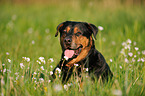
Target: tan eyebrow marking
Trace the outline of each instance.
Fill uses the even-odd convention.
[[[68,27],[65,28],[66,32],[68,33],[70,30],[71,29],[69,25]]]
[[[81,32],[79,28],[77,27],[74,28],[74,33]]]

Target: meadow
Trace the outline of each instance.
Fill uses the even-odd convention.
[[[107,6],[103,4],[97,6],[97,3],[89,2],[79,3],[81,2],[66,2],[68,3],[51,4],[47,5],[39,4],[34,5],[28,4],[0,4],[0,92],[1,96],[8,96],[12,95],[17,96],[42,96],[40,95],[49,96],[114,96],[145,96],[145,11],[144,13],[145,6],[143,5],[128,6],[126,5]],[[95,40],[96,49],[100,51],[104,56],[112,71],[114,76],[112,80],[109,80],[109,82],[104,84],[99,80],[92,81],[87,74],[83,74],[83,86],[81,88],[77,78],[72,78],[67,84],[63,85],[61,84],[60,73],[59,69],[57,72],[57,79],[53,82],[49,79],[48,75],[52,74],[52,70],[58,63],[60,59],[61,55],[61,48],[59,42],[59,35],[57,38],[55,37],[56,29],[57,25],[67,20],[82,21],[91,23],[97,26],[102,26],[104,30],[100,30],[97,35],[97,40]]]

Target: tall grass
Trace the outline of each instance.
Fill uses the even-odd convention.
[[[0,6],[0,67],[1,71],[0,76],[0,91],[1,95],[14,95],[18,96],[29,95],[45,95],[49,96],[54,95],[61,95],[65,96],[72,95],[83,95],[90,96],[94,95],[109,96],[115,95],[144,96],[145,94],[145,62],[144,64],[145,56],[145,38],[144,40],[145,32],[145,19],[144,6],[138,7],[136,6],[132,7],[120,6],[115,8],[96,6],[96,3],[87,5],[79,4],[74,2],[75,6],[71,4],[63,5],[36,6],[24,5],[12,5],[6,4]],[[52,69],[56,66],[60,59],[61,53],[61,48],[59,42],[59,37],[57,38],[54,37],[56,30],[56,26],[60,23],[67,20],[83,21],[95,24],[97,26],[103,26],[104,30],[98,32],[97,39],[95,42],[96,47],[104,56],[112,71],[114,75],[113,80],[109,81],[108,83],[102,84],[101,80],[97,80],[93,81],[87,76],[87,72],[83,76],[83,81],[79,82],[80,78],[72,78],[66,85],[62,85],[59,75],[59,71],[56,81],[52,83],[49,79],[48,75],[52,73]]]

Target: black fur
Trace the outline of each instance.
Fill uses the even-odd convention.
[[[94,40],[93,41],[92,40],[93,44],[91,47],[91,50],[89,51],[87,56],[82,60],[76,63],[79,64],[81,66],[83,65],[84,67],[89,69],[88,72],[89,74],[93,74],[95,77],[99,78],[101,76],[103,81],[108,81],[109,77],[110,79],[114,76],[113,75],[110,69],[103,56],[100,52],[95,49]],[[67,21],[65,22],[64,22],[58,25],[57,30],[57,32],[55,36],[59,35],[58,34],[58,30],[63,35],[62,30],[64,30],[65,26],[70,25],[75,26],[73,25],[80,24],[80,28],[83,28],[80,30],[84,30],[83,32],[83,36],[86,36],[89,40],[89,35],[90,37],[92,33],[95,39],[98,32],[98,28],[95,25],[84,22],[77,22]],[[71,76],[72,75],[74,66],[73,66],[70,68],[64,65],[66,64],[75,57],[71,58],[67,61],[64,62],[63,61],[64,57],[64,53],[62,53],[62,55],[61,59],[59,63],[55,68],[53,71],[53,73],[55,73],[56,69],[56,68],[60,68],[62,72],[62,83],[66,83],[69,79]],[[81,67],[77,67],[77,73],[80,74],[81,72]],[[51,79],[55,79],[55,74],[53,74],[51,77]],[[63,62],[63,66],[62,67],[62,62]],[[63,48],[62,50],[64,50]]]

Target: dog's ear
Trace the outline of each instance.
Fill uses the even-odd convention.
[[[90,30],[96,40],[96,36],[98,32],[98,28],[94,25],[90,23],[88,23],[86,24],[88,29]]]
[[[57,37],[58,33],[58,32],[62,27],[64,25],[64,21],[63,23],[60,23],[57,27],[57,33],[56,31],[55,37]]]

